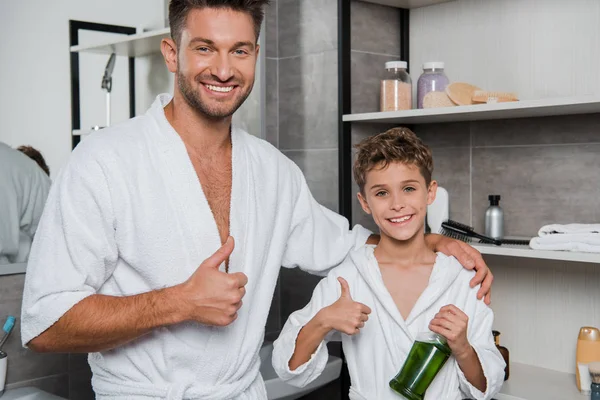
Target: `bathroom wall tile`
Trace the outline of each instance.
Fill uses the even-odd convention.
[[[265,54],[267,58],[278,58],[278,39],[277,14],[277,0],[271,0],[270,3],[265,10],[265,32],[262,33],[265,35],[265,45],[266,49],[260,49],[267,52]]]
[[[400,11],[396,8],[375,4],[357,0],[352,0],[351,5],[351,46],[352,50],[392,55],[398,60],[400,52]]]
[[[337,49],[337,1],[329,0],[278,0],[277,4],[278,8],[278,57],[282,58],[315,53]]]
[[[278,65],[279,61],[274,59],[266,59],[266,120],[266,140],[268,141],[276,147],[278,147],[278,104],[279,100],[278,79]]]
[[[433,148],[434,169],[433,178],[438,181],[438,185],[442,187],[448,191],[449,197],[450,219],[470,225],[470,153],[469,148]]]
[[[431,124],[415,125],[411,128],[423,141],[426,144],[431,148],[460,147],[469,147],[471,142],[470,133],[470,122],[457,122],[455,123]]]
[[[291,58],[279,60],[279,148],[295,150],[300,149],[337,148],[338,137],[337,51],[330,51],[322,53],[308,55],[297,58]]]
[[[600,113],[592,114],[561,116],[483,121],[472,122],[473,146],[533,145],[575,143],[600,143]]]
[[[7,385],[4,389],[15,389],[23,387],[28,387],[30,386],[35,387],[52,394],[65,398],[69,398],[69,375],[66,373],[56,375],[48,376],[41,378],[19,382]],[[78,398],[72,398],[74,399],[81,400]]]
[[[282,268],[280,275],[281,279],[281,319],[283,326],[291,313],[303,308],[310,300],[314,289],[322,277],[312,275],[297,268],[292,269]]]
[[[385,62],[396,60],[396,56],[388,56],[351,51],[351,106],[352,113],[356,113],[375,112],[380,110],[380,82],[385,76],[386,72],[384,66]]]
[[[280,289],[280,281],[278,278],[278,282],[275,289],[265,328],[265,333],[280,332],[282,325],[280,319],[281,312]]]
[[[309,187],[313,196],[318,202],[332,211],[336,211],[339,209],[338,196],[338,165],[337,150],[302,150],[298,151],[284,151],[284,154],[297,164],[303,172]]]
[[[21,346],[20,330],[21,324],[20,318],[21,312],[22,293],[25,278],[25,274],[16,274],[12,275],[0,276],[0,318],[4,321],[7,315],[12,315],[16,317],[16,323],[11,335],[4,346],[4,350],[8,355],[10,367],[7,373],[7,383],[13,383],[68,372],[68,354],[38,354],[26,349]]]
[[[576,222],[589,223],[600,220],[600,208],[597,203],[600,196],[600,185],[597,180],[600,169],[600,145],[564,145],[560,146],[491,148],[473,148],[473,222],[476,229],[484,231],[484,214],[487,207],[489,194],[499,194],[503,197],[500,203],[504,210],[506,235],[535,236],[541,226],[551,223],[563,224]]]

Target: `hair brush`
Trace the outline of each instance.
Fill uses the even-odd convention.
[[[472,241],[472,238],[480,239],[480,243],[486,243],[493,244],[498,246],[502,244],[501,240],[494,239],[478,233],[474,231],[472,227],[452,220],[448,220],[442,223],[442,228],[440,233],[446,236],[460,240],[468,243]]]

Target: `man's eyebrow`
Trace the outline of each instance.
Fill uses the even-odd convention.
[[[215,43],[212,40],[200,37],[196,37],[190,40],[190,44],[197,42],[202,42],[212,46],[214,46]]]

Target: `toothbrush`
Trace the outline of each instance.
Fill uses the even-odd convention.
[[[16,318],[12,316],[9,316],[6,321],[3,327],[3,331],[4,333],[1,339],[0,340],[0,349],[1,351],[2,347],[8,338],[14,326]]]

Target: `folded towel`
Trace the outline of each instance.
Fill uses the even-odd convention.
[[[571,224],[567,224],[563,225],[559,224],[552,224],[543,226],[538,232],[538,236],[542,237],[544,236],[556,234],[575,234],[596,233],[600,233],[600,224],[578,224],[575,223]]]
[[[566,233],[562,234],[546,234],[545,236],[532,238],[530,242],[530,246],[532,249],[545,250],[560,250],[584,252],[600,253],[600,233],[583,233],[571,234]]]

